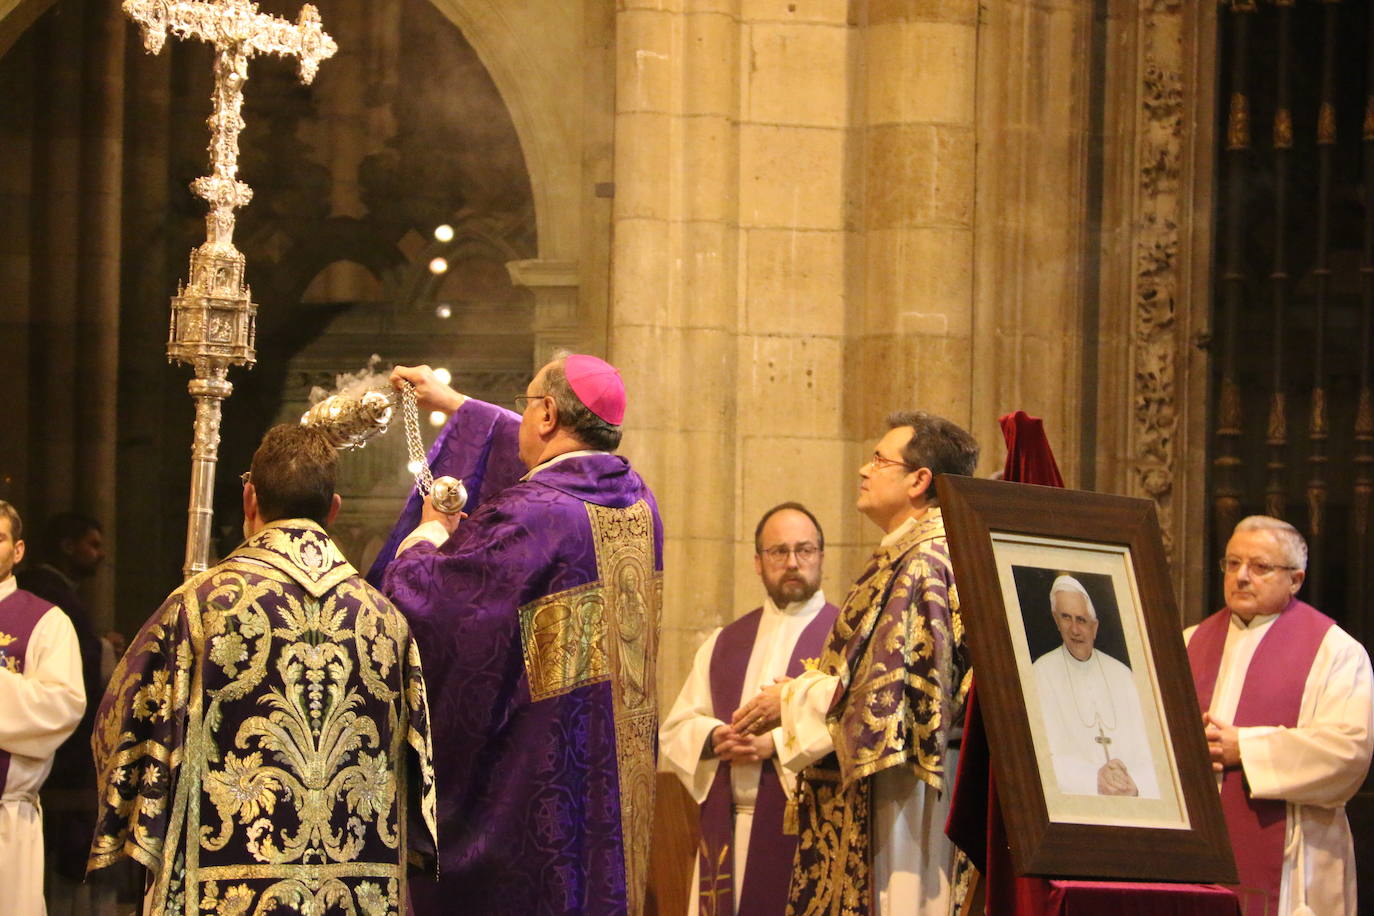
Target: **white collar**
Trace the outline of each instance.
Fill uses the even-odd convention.
[[[17,590],[17,579],[12,573],[6,579],[0,582],[0,600],[6,599]]]
[[[537,465],[520,478],[521,482],[528,480],[535,474],[557,463],[570,458],[609,453],[601,450],[585,449],[561,453]]]
[[[1242,630],[1254,629],[1271,622],[1277,618],[1281,612],[1267,615],[1255,615],[1248,623],[1233,611],[1230,618],[1232,626]]]
[[[819,588],[806,602],[791,602],[784,607],[779,608],[765,591],[763,606],[766,613],[779,614],[786,617],[811,617],[824,606],[826,600],[823,590]]]
[[[914,529],[920,520],[924,518],[925,513],[923,512],[917,515],[911,516],[906,519],[895,529],[884,536],[880,542],[880,547],[887,547],[899,541]]]

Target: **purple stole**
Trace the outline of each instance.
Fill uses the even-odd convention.
[[[1237,726],[1273,725],[1293,728],[1297,723],[1305,682],[1321,642],[1335,621],[1303,602],[1293,599],[1272,624],[1256,649],[1246,673],[1233,724]],[[1239,871],[1239,888],[1246,914],[1276,912],[1281,884],[1286,822],[1286,801],[1274,799],[1256,799],[1249,796],[1241,767],[1225,770],[1221,790],[1221,801]],[[1209,709],[1217,680],[1231,613],[1225,608],[1202,621],[1188,645],[1189,661],[1202,712]]]
[[[22,673],[29,641],[36,623],[55,605],[23,589],[16,589],[11,595],[0,601],[0,666],[16,673]],[[0,750],[0,792],[5,787],[11,756],[8,752]]]
[[[783,832],[783,818],[787,802],[776,768],[777,756],[762,762],[753,827],[746,859],[747,869],[738,910],[741,916],[784,916],[797,837]],[[730,764],[721,761],[701,810],[699,860],[699,910],[702,916],[730,916],[736,912],[733,890],[733,799]],[[744,679],[763,612],[761,607],[724,627],[716,640],[710,663],[709,678],[713,708],[716,718],[728,723],[741,698]],[[826,602],[798,637],[785,674],[794,678],[804,671],[804,660],[819,658],[838,613],[838,607]]]

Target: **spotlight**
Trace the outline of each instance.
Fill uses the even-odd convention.
[[[420,472],[422,465],[420,461],[416,460],[412,460],[407,465],[407,470],[412,474],[417,474]]]
[[[440,367],[434,370],[435,378],[443,384],[447,385],[451,383],[451,373],[445,367]]]
[[[429,420],[432,426],[439,427],[443,426],[447,420],[447,416],[443,411],[435,410],[430,413]]]
[[[435,239],[443,244],[452,241],[455,235],[453,227],[447,224],[441,224],[435,228],[433,234]]]
[[[436,275],[444,274],[449,268],[447,260],[442,257],[435,257],[429,263],[429,268],[430,272]]]
[[[451,317],[452,313],[452,307],[446,303],[438,305],[435,309],[436,316],[441,319],[447,319]]]

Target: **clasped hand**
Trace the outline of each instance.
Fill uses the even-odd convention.
[[[1204,712],[1202,718],[1213,770],[1218,773],[1226,769],[1240,766],[1239,736],[1237,727],[1213,716],[1208,712]]]
[[[741,734],[730,725],[719,725],[711,732],[712,750],[715,757],[727,762],[758,762],[773,756],[775,752],[775,745],[770,733],[754,736]]]
[[[792,678],[778,677],[773,684],[762,689],[757,695],[734,712],[731,725],[739,735],[759,735],[764,734],[781,725],[781,692],[783,685]]]

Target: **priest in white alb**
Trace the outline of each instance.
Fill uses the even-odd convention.
[[[784,830],[785,807],[795,788],[796,775],[778,762],[779,729],[757,736],[741,735],[729,724],[733,711],[778,677],[795,676],[818,659],[839,611],[820,591],[825,539],[815,516],[801,504],[789,501],[767,511],[756,526],[754,564],[765,590],[763,605],[711,633],[697,652],[691,672],[660,731],[662,757],[700,806],[701,841],[688,914],[780,916],[784,913],[797,835]]]
[[[1185,631],[1189,658],[1240,879],[1239,894],[1246,914],[1343,916],[1358,912],[1353,844],[1344,806],[1365,781],[1374,748],[1374,676],[1365,648],[1328,617],[1295,597],[1304,582],[1308,551],[1302,536],[1290,524],[1269,516],[1251,516],[1237,524],[1222,561],[1226,607]]]
[[[79,645],[73,625],[63,610],[18,587],[12,569],[23,558],[22,519],[10,504],[0,500],[0,786],[0,892],[6,900],[2,911],[10,916],[42,916],[47,912],[43,895],[44,861],[42,822],[38,792],[51,770],[55,751],[79,724],[86,702]]]
[[[1078,579],[1066,574],[1056,577],[1050,591],[1051,612],[1063,644],[1036,659],[1032,665],[1056,782],[1061,792],[1072,795],[1099,795],[1156,798],[1161,797],[1143,722],[1140,699],[1130,667],[1095,647],[1100,622],[1090,595]]]

